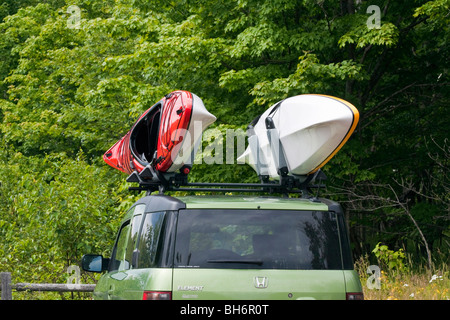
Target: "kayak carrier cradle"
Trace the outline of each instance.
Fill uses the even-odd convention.
[[[260,192],[265,193],[280,193],[286,195],[294,193],[301,193],[303,198],[311,198],[312,189],[317,189],[317,193],[314,198],[318,198],[319,190],[325,186],[322,182],[328,178],[320,169],[313,174],[302,176],[289,175],[285,173],[281,174],[278,181],[269,180],[269,176],[259,176],[261,183],[219,183],[197,182],[188,182],[188,174],[190,171],[190,167],[182,167],[179,172],[174,172],[170,173],[157,171],[151,165],[147,165],[141,172],[134,171],[127,177],[126,181],[130,183],[138,183],[139,187],[128,187],[132,191],[147,191],[147,196],[158,190],[161,195],[168,191],[207,192],[233,192],[246,193],[244,192],[256,193]]]

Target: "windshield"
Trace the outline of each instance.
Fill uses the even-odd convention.
[[[184,268],[274,269],[342,269],[342,264],[337,222],[333,212],[302,211],[260,210],[180,210],[178,221],[175,251],[175,267]]]

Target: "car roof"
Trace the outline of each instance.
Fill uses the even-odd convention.
[[[216,196],[192,196],[176,197],[180,200],[185,203],[187,209],[204,209],[208,208],[213,209],[268,209],[291,210],[304,210],[327,211],[329,206],[321,202],[315,202],[308,199],[298,198],[269,197],[244,195],[234,196]]]
[[[339,204],[330,200],[321,198],[317,199],[293,198],[269,196],[235,195],[206,195],[176,196],[171,196],[160,194],[156,194],[143,197],[134,203],[133,207],[140,204],[146,204],[145,212],[151,212],[172,211],[182,209],[247,209],[296,210],[319,211],[341,211]],[[125,221],[131,218],[134,210],[130,210],[121,220]]]

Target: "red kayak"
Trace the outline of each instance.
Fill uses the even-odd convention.
[[[130,175],[134,171],[141,172],[147,165],[151,164],[155,170],[162,172],[173,172],[188,164],[192,164],[195,153],[194,147],[197,146],[203,132],[216,118],[206,110],[202,101],[198,96],[186,91],[175,91],[167,95],[141,115],[130,131],[110,148],[103,156],[104,161],[111,166]]]

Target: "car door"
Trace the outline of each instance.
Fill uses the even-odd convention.
[[[129,234],[124,255],[125,265],[127,269],[121,270],[114,276],[119,278],[115,280],[114,299],[136,300],[140,300],[144,299],[144,291],[148,291],[152,292],[170,289],[170,283],[164,283],[170,273],[158,268],[155,259],[157,255],[158,242],[160,237],[160,232],[164,216],[164,212],[154,212],[136,215],[131,222]],[[168,284],[168,288],[163,286]]]

